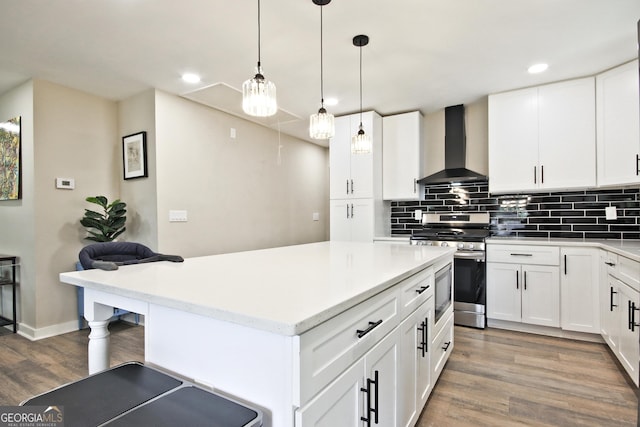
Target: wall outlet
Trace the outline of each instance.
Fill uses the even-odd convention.
[[[170,210],[169,213],[169,222],[187,222],[188,218],[186,210]]]
[[[421,221],[422,219],[422,210],[418,209],[417,208],[414,212],[414,219],[417,221]]]

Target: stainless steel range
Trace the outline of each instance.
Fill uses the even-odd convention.
[[[485,240],[490,234],[489,227],[490,217],[488,213],[431,213],[423,216],[423,229],[414,232],[411,238],[411,244],[437,246],[449,246],[457,248],[454,258],[454,324],[482,328],[486,327],[486,273]]]

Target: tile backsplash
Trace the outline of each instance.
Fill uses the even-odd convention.
[[[492,235],[521,237],[612,239],[640,239],[640,186],[616,189],[603,189],[511,195],[490,195],[488,189],[488,181],[453,186],[450,183],[425,187],[425,200],[417,201],[391,201],[391,235],[411,235],[413,231],[422,228],[421,223],[414,219],[414,210],[421,209],[423,213],[436,212],[490,212]],[[606,219],[605,212],[606,207],[615,207],[618,219],[612,220]]]

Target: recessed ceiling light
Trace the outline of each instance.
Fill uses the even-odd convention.
[[[337,98],[333,98],[329,97],[331,98],[327,98],[324,100],[324,104],[328,106],[334,106],[338,104],[338,100]]]
[[[540,64],[535,64],[529,67],[528,70],[529,73],[534,74],[543,72],[548,69],[548,64],[544,63],[538,63]]]
[[[199,75],[192,73],[186,73],[182,75],[182,80],[188,83],[199,83],[201,80]]]

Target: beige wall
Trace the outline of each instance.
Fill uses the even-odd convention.
[[[466,153],[466,167],[478,173],[488,174],[488,98],[484,97],[476,102],[465,104]],[[424,122],[424,148],[423,152],[425,169],[423,177],[444,169],[444,154],[445,122],[444,109],[426,115]]]
[[[3,117],[22,116],[23,199],[15,202],[0,202],[0,220],[3,238],[0,242],[0,252],[20,255],[19,313],[20,333],[34,339],[69,331],[77,326],[76,296],[75,288],[59,283],[58,274],[73,269],[79,251],[87,242],[83,240],[85,233],[79,223],[85,207],[91,207],[83,200],[90,195],[103,194],[111,198],[118,195],[117,166],[117,126],[116,103],[44,81],[33,80],[0,97],[0,112]],[[55,177],[75,178],[76,190],[60,190],[55,188]]]
[[[247,250],[326,240],[328,235],[328,149],[305,142],[179,97],[156,91],[155,107],[156,115],[156,150],[158,233],[158,248],[161,252],[192,256]],[[171,224],[168,220],[169,210],[188,210],[188,222]],[[313,212],[320,213],[320,221],[312,221]],[[236,129],[236,139],[230,137],[230,128]]]

